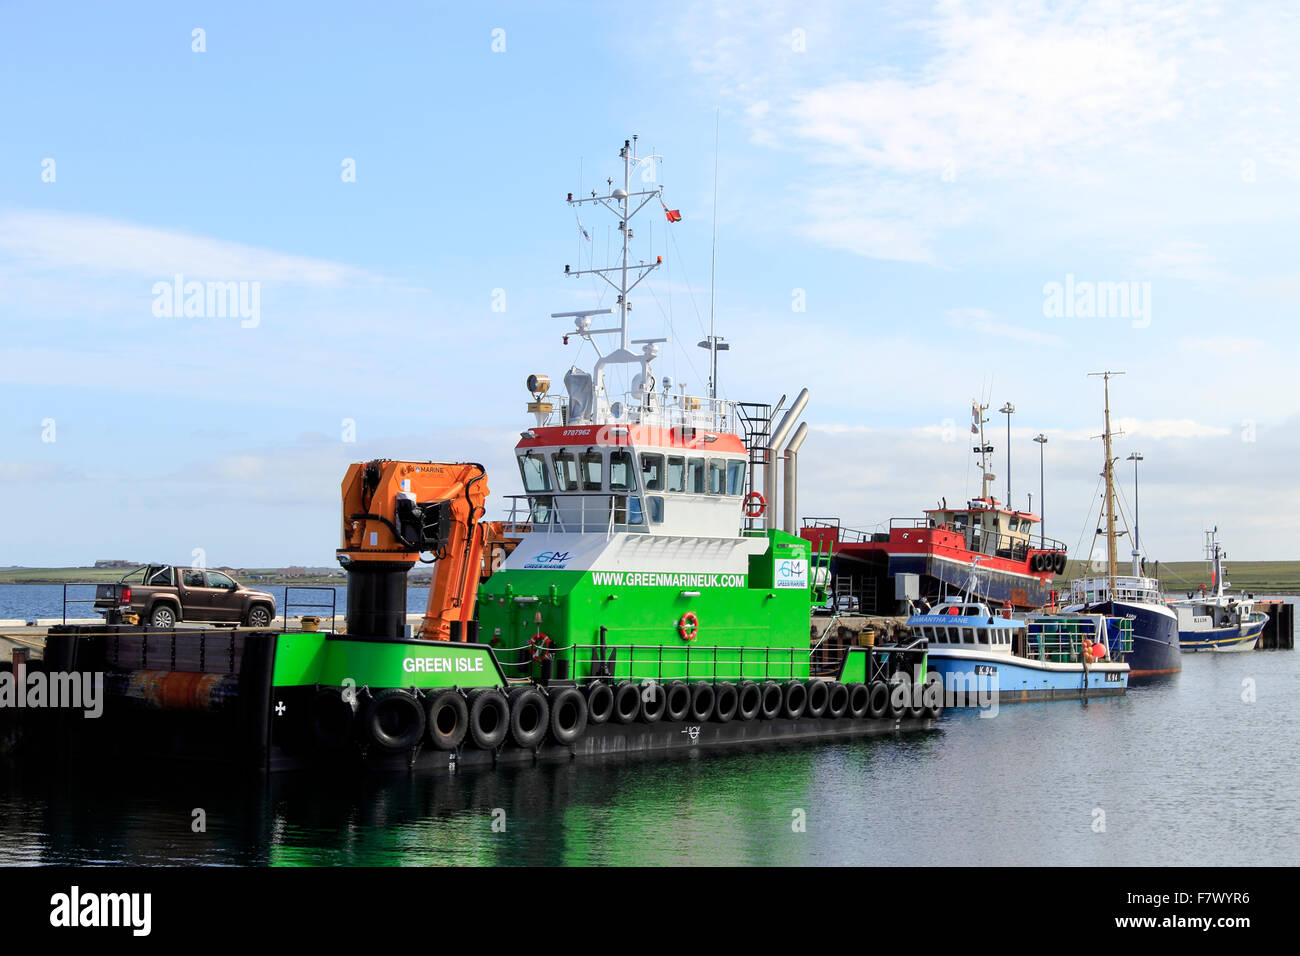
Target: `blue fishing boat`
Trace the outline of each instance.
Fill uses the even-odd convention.
[[[912,635],[928,640],[928,668],[942,678],[947,706],[987,706],[993,703],[1084,698],[1125,694],[1128,685],[1129,667],[1123,659],[1132,649],[1132,627],[1128,619],[1116,619],[1097,614],[1035,614],[1023,619],[1011,617],[1006,610],[995,614],[986,603],[970,599],[945,601],[927,613],[911,615],[907,622]]]
[[[1178,621],[1180,647],[1183,652],[1232,652],[1253,650],[1267,621],[1267,615],[1255,610],[1252,596],[1231,597],[1227,593],[1226,556],[1217,540],[1217,527],[1207,532],[1206,555],[1211,563],[1211,590],[1208,594],[1203,584],[1197,592],[1189,593],[1186,599],[1170,602]]]
[[[1067,613],[1101,614],[1109,618],[1124,618],[1132,622],[1133,649],[1126,657],[1132,679],[1178,673],[1182,667],[1176,614],[1163,600],[1157,579],[1144,576],[1136,533],[1133,539],[1131,574],[1122,576],[1118,571],[1116,537],[1117,512],[1109,403],[1109,378],[1119,372],[1093,373],[1105,378],[1104,464],[1102,473],[1105,480],[1104,508],[1105,525],[1098,530],[1098,536],[1104,535],[1107,543],[1107,557],[1104,576],[1088,576],[1072,581],[1067,605],[1062,609]]]

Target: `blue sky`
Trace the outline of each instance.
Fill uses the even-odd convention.
[[[379,456],[485,461],[496,495],[519,491],[510,459],[531,371],[560,375],[579,356],[547,314],[590,304],[594,287],[562,279],[562,267],[609,244],[607,221],[584,213],[593,241],[585,249],[563,195],[615,175],[622,139],[638,133],[681,224],[643,213],[638,251],[669,263],[634,303],[638,330],[675,339],[660,370],[704,389],[704,353],[695,347],[707,318],[715,115],[719,124],[718,331],[734,343],[719,376],[728,398],[767,401],[807,384],[813,392],[800,510],[864,527],[978,491],[965,431],[972,396],[1015,403],[1011,489],[1018,505],[1038,486],[1036,433],[1046,432],[1048,534],[1086,543],[1099,463],[1100,385],[1085,372],[1122,368],[1112,394],[1121,454],[1143,452],[1142,533],[1153,558],[1198,558],[1202,527],[1218,523],[1231,555],[1257,559],[1297,558],[1297,398],[1292,382],[1300,283],[1292,255],[1300,192],[1296,14],[1284,4],[766,4],[393,4],[374,10],[339,4],[89,6],[73,17],[41,3],[2,3],[0,27],[0,483],[9,501],[0,564],[83,564],[102,557],[185,560],[200,546],[215,565],[330,564],[338,533],[338,487],[346,462]],[[180,274],[190,281],[259,283],[260,319],[155,316],[153,287]],[[1149,295],[1149,315],[1045,315],[1046,285],[1120,282]],[[992,414],[1000,495],[1005,478],[1003,417]]]

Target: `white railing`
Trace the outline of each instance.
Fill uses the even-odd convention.
[[[603,533],[610,537],[617,532],[649,533],[649,519],[643,508],[640,496],[636,494],[574,493],[505,496],[511,501],[511,510],[506,522],[512,533],[525,532],[549,534],[574,533]]]

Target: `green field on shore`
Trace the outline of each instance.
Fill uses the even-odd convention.
[[[1233,560],[1228,562],[1227,578],[1232,592],[1243,591],[1280,594],[1300,594],[1300,561],[1270,561],[1258,562]],[[1172,594],[1194,590],[1198,584],[1204,584],[1208,590],[1211,584],[1208,563],[1204,561],[1172,562],[1160,562],[1157,570],[1155,563],[1148,561],[1147,574],[1158,573],[1162,591]],[[1062,583],[1085,572],[1083,562],[1071,561],[1065,574],[1057,580]],[[1120,560],[1119,574],[1128,574],[1131,566],[1127,560]],[[1097,571],[1091,570],[1086,573],[1096,575]]]

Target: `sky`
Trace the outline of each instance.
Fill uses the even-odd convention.
[[[1294,379],[1300,280],[1293,254],[1300,209],[1300,11],[1285,3],[1026,3],[544,4],[135,3],[66,10],[44,3],[0,2],[0,440],[0,565],[64,566],[115,558],[242,566],[331,565],[340,534],[339,485],[347,463],[376,457],[480,461],[488,466],[494,516],[521,490],[511,451],[527,418],[525,377],[592,362],[549,313],[610,304],[591,279],[564,279],[563,266],[610,261],[613,218],[564,204],[620,173],[619,147],[635,133],[678,224],[652,207],[637,220],[636,255],[666,262],[633,298],[634,334],[672,338],[657,369],[703,393],[717,169],[715,312],[725,398],[773,403],[808,386],[811,435],[802,450],[799,512],[868,530],[980,491],[969,429],[971,400],[987,402],[996,494],[1044,515],[1046,532],[1085,556],[1094,542],[1102,419],[1101,369],[1125,372],[1110,383],[1125,508],[1131,513],[1136,450],[1143,550],[1159,561],[1200,559],[1204,529],[1217,526],[1230,558],[1300,559],[1300,413]],[[242,290],[242,313],[174,314],[172,288]],[[1005,402],[1014,403],[1008,473]]]

